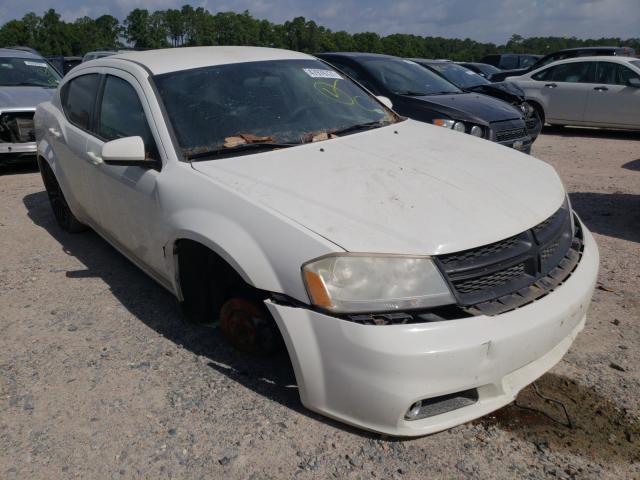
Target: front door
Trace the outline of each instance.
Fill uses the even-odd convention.
[[[99,99],[95,119],[95,135],[89,141],[87,147],[88,151],[99,157],[103,144],[108,141],[131,136],[140,136],[144,141],[148,157],[158,160],[156,168],[136,166],[120,166],[108,165],[101,161],[95,167],[95,175],[98,181],[96,196],[101,207],[98,217],[98,223],[103,233],[124,250],[158,274],[163,271],[164,259],[160,237],[158,230],[161,226],[157,190],[157,181],[162,165],[156,142],[148,121],[150,109],[140,85],[134,77],[122,71],[114,71],[105,75],[102,93]]]

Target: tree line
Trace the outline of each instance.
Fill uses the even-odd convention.
[[[374,32],[349,33],[345,31],[333,31],[303,17],[298,17],[280,24],[255,18],[249,13],[219,12],[214,14],[203,8],[185,5],[181,8],[153,11],[137,8],[131,11],[122,22],[110,15],[103,15],[94,19],[87,16],[66,23],[54,9],[49,9],[41,17],[31,11],[22,18],[8,21],[0,29],[0,47],[20,45],[34,48],[44,55],[80,55],[93,50],[108,50],[133,47],[141,49],[209,45],[245,45],[283,48],[310,53],[324,51],[358,51],[390,54],[405,57],[442,58],[464,61],[477,61],[486,54],[506,52],[543,54],[565,48],[594,45],[613,45],[630,46],[640,53],[640,38],[623,39],[617,38],[584,39],[557,37],[537,37],[523,38],[515,33],[505,45],[478,42],[470,39],[456,39],[406,34],[394,34],[382,36]]]

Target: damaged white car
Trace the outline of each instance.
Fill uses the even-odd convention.
[[[18,161],[35,158],[36,148],[33,118],[36,107],[40,102],[51,100],[61,78],[59,74],[40,56],[27,51],[9,48],[0,48],[0,164],[7,162]]]
[[[550,165],[502,146],[397,116],[380,100],[312,56],[283,50],[241,47],[203,47],[124,53],[80,65],[65,77],[53,100],[39,106],[35,116],[39,164],[57,221],[69,232],[91,227],[178,298],[187,317],[195,322],[218,323],[224,336],[241,350],[264,353],[274,350],[283,340],[293,365],[302,403],[310,409],[365,429],[401,436],[425,435],[479,417],[512,401],[517,392],[559,362],[584,324],[598,269],[598,249],[590,233],[573,212],[560,179]]]

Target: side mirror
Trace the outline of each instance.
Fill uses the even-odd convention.
[[[391,109],[393,108],[393,104],[391,100],[388,97],[384,96],[376,96],[377,100],[379,101],[388,108]]]
[[[627,85],[636,88],[640,88],[640,78],[634,77],[627,79]]]
[[[116,139],[106,142],[102,148],[101,156],[105,164],[127,166],[152,166],[156,161],[146,159],[145,146],[141,136],[133,136]]]

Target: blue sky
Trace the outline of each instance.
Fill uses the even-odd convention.
[[[575,36],[582,38],[617,36],[624,38],[640,36],[640,0],[366,0],[204,0],[193,2],[182,0],[103,0],[93,3],[86,0],[0,0],[0,24],[14,18],[20,18],[30,10],[40,14],[52,6],[68,21],[84,15],[95,17],[107,13],[123,19],[130,10],[137,7],[153,10],[179,7],[185,3],[206,8],[212,12],[249,10],[254,16],[279,23],[300,15],[335,30],[346,30],[352,33],[363,31],[374,31],[382,35],[393,33],[405,33],[462,38],[503,43],[515,32],[525,36]]]

